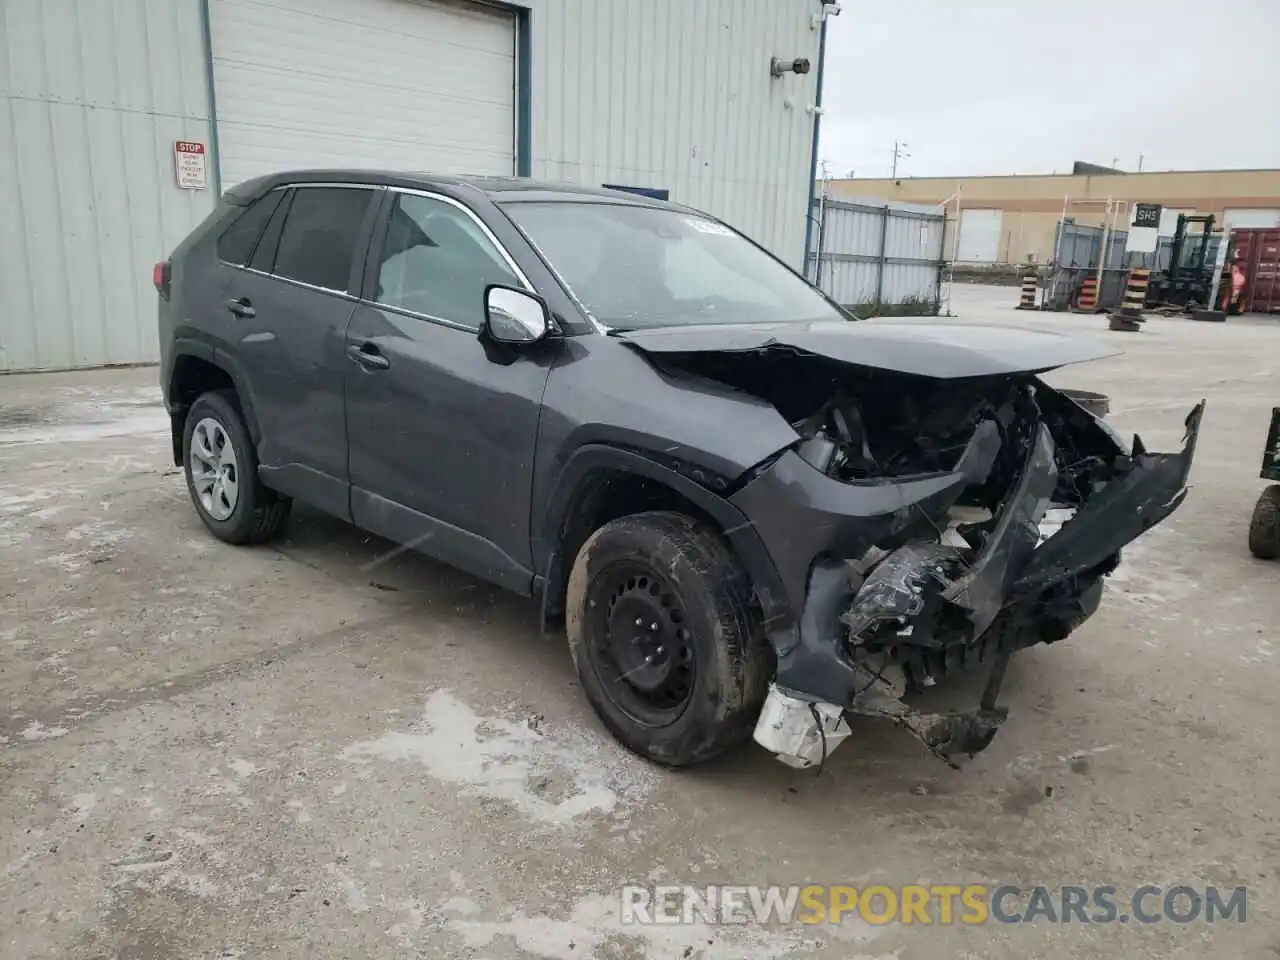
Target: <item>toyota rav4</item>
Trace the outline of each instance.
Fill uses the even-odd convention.
[[[538,601],[545,622],[563,622],[583,691],[609,730],[630,749],[669,766],[700,762],[751,736],[796,767],[822,763],[858,714],[892,718],[944,759],[983,750],[1006,715],[996,698],[1009,654],[1033,644],[1060,642],[1094,612],[1123,546],[1170,514],[1183,500],[1203,404],[1190,411],[1184,450],[1161,455],[1121,441],[1107,424],[1038,375],[1111,352],[1099,344],[1045,332],[935,320],[857,320],[765,250],[715,218],[675,204],[613,191],[529,182],[357,171],[306,171],[265,176],[234,188],[156,271],[164,392],[172,421],[173,453],[203,524],[228,543],[260,542],[278,531],[295,499]],[[990,675],[974,709],[930,714],[910,707],[911,691],[975,667]]]

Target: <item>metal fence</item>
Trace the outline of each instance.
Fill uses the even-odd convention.
[[[1078,224],[1070,220],[1059,222],[1054,260],[1057,264],[1067,267],[1094,268],[1098,266],[1104,228]],[[1127,231],[1112,231],[1108,243],[1107,269],[1125,267],[1125,245],[1127,241]]]
[[[1096,277],[1100,258],[1105,227],[1078,224],[1069,219],[1059,222],[1053,263],[1045,284],[1045,304],[1049,309],[1066,310],[1084,279]],[[1127,231],[1112,230],[1107,241],[1108,249],[1098,293],[1098,306],[1105,310],[1117,306],[1123,298],[1128,268],[1143,267],[1158,271],[1168,270],[1172,254],[1173,236],[1159,236],[1156,251],[1150,254],[1126,253]],[[1221,237],[1210,236],[1206,256],[1207,262],[1214,262]]]
[[[1050,309],[1065,310],[1074,300],[1084,280],[1096,277],[1101,253],[1105,228],[1079,224],[1069,219],[1059,222],[1053,264],[1045,285],[1045,303]],[[1118,305],[1123,297],[1127,271],[1125,248],[1127,237],[1127,231],[1111,231],[1107,243],[1107,255],[1098,290],[1098,306],[1103,309],[1110,309]]]
[[[1104,228],[1077,224],[1069,219],[1059,224],[1057,250],[1054,262],[1067,267],[1097,267]],[[1127,231],[1112,231],[1108,244],[1109,248],[1106,269],[1115,269],[1139,266],[1155,270],[1165,270],[1169,268],[1174,237],[1159,236],[1156,252],[1149,254],[1126,254]],[[1211,235],[1207,246],[1206,261],[1215,261],[1218,245],[1221,241],[1221,235]],[[1188,238],[1189,243],[1199,235],[1192,234]]]
[[[946,228],[946,214],[892,205],[880,205],[818,199],[814,202],[810,224],[810,253],[806,269],[807,277],[840,304],[882,312],[936,313],[941,296]]]

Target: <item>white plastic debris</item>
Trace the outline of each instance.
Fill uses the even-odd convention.
[[[941,542],[945,545],[964,549],[968,547],[968,543],[960,534],[957,529],[961,524],[982,523],[989,521],[992,516],[990,510],[980,507],[960,505],[953,505],[948,511],[948,524],[941,537]]]
[[[1047,510],[1038,527],[1039,537],[1038,546],[1057,533],[1065,523],[1074,517],[1077,511],[1075,507],[1055,507]]]
[[[792,767],[802,769],[821,764],[851,733],[841,708],[833,704],[808,701],[792,697],[772,684],[754,731],[755,741],[777,755],[778,759]]]

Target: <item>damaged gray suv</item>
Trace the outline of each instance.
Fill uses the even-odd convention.
[[[546,621],[563,619],[582,688],[607,728],[626,746],[664,765],[701,762],[750,737],[796,767],[820,763],[848,733],[851,715],[891,717],[944,759],[983,750],[1006,715],[996,698],[1009,655],[1032,644],[1060,642],[1092,614],[1123,547],[1182,502],[1203,405],[1189,413],[1184,450],[1162,455],[1124,444],[1107,425],[1037,375],[1109,351],[1055,334],[911,319],[856,321],[776,258],[719,221],[681,206],[622,193],[521,181],[350,171],[305,171],[255,179],[228,192],[205,222],[156,268],[164,391],[172,420],[173,452],[203,523],[233,544],[262,541],[278,531],[295,499],[537,600]],[[986,692],[970,711],[922,714],[903,698],[960,670],[989,670]]]

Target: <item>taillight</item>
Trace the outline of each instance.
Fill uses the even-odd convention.
[[[153,267],[153,283],[156,289],[161,296],[168,299],[170,292],[170,281],[171,265],[169,261],[157,262]]]

